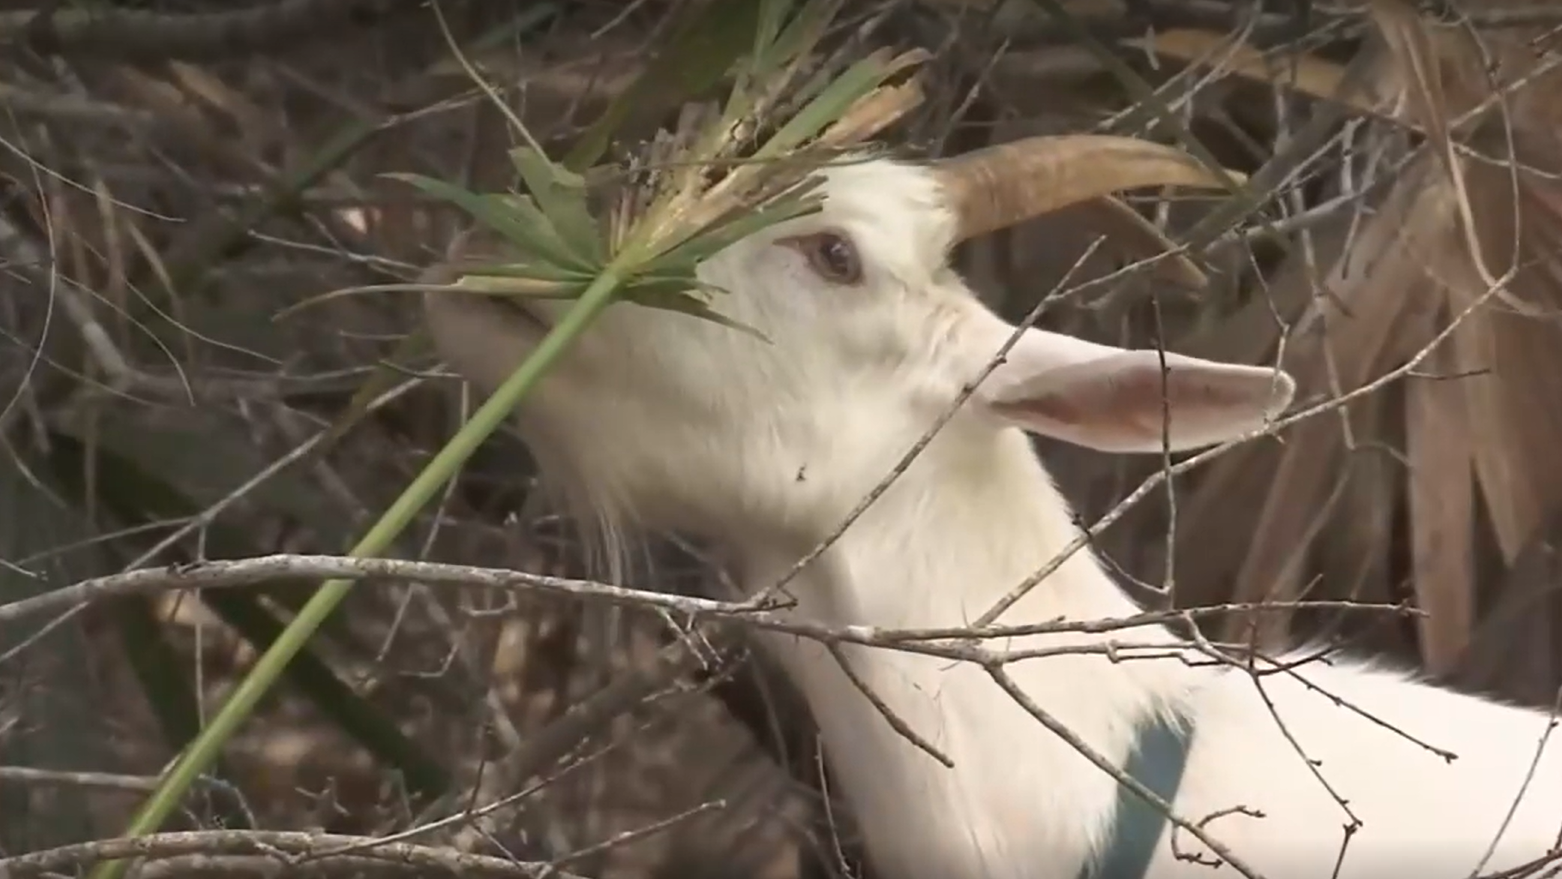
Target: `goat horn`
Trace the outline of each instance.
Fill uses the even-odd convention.
[[[932,168],[957,219],[956,241],[966,240],[1083,201],[1134,188],[1165,185],[1223,188],[1224,184],[1214,172],[1180,149],[1134,138],[1108,135],[1062,135],[1031,137],[933,161]]]

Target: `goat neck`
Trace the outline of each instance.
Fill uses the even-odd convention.
[[[786,635],[768,635],[766,644],[800,684],[821,727],[827,753],[868,839],[886,874],[911,879],[974,875],[1017,879],[1035,864],[1083,860],[1107,831],[1116,794],[1114,781],[1049,732],[978,665],[881,648],[847,645],[841,650],[851,674],[820,644]],[[1019,430],[1002,429],[983,439],[961,434],[939,439],[792,585],[799,615],[836,624],[892,628],[937,628],[966,626],[1060,553],[1080,533],[1065,502]],[[1091,747],[1116,762],[1126,759],[1139,718],[1175,707],[1198,683],[1196,670],[1172,657],[1114,662],[1101,652],[1112,638],[1137,643],[1177,644],[1164,626],[1110,634],[1064,633],[995,639],[982,643],[995,652],[1021,649],[1082,650],[1008,664],[1005,669],[1035,704],[1049,710]],[[999,624],[1122,617],[1139,610],[1083,547],[1002,614]],[[795,555],[765,552],[763,542],[747,541],[743,575],[756,590],[776,581],[794,563]],[[926,743],[954,763],[952,770],[899,732],[861,692],[864,686]],[[1055,817],[1043,825],[1033,820],[1038,813]]]

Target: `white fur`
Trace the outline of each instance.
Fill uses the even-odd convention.
[[[738,243],[701,266],[701,276],[732,291],[716,307],[767,334],[772,343],[689,317],[634,307],[611,308],[522,406],[518,423],[549,475],[594,512],[715,538],[735,550],[744,584],[764,588],[835,527],[975,375],[1013,329],[980,305],[945,263],[953,226],[932,177],[922,168],[881,159],[829,169],[826,210]],[[1139,719],[1176,708],[1192,718],[1196,736],[1174,809],[1206,830],[1266,877],[1448,879],[1515,867],[1552,850],[1562,826],[1562,744],[1548,746],[1506,831],[1481,865],[1527,776],[1549,716],[1426,685],[1407,674],[1336,659],[1261,679],[1166,658],[1112,662],[1098,654],[1037,658],[1009,668],[1028,696],[1119,766]],[[1107,449],[1150,451],[1132,389],[1145,377],[1145,357],[1034,331],[888,492],[790,588],[801,616],[830,623],[895,627],[960,625],[981,613],[1076,537],[1068,508],[1033,453],[1022,427]],[[766,643],[802,687],[825,736],[827,753],[881,875],[897,879],[1069,879],[1108,833],[1117,784],[1033,719],[976,667],[893,651],[847,648],[853,668],[897,715],[954,761],[949,770],[897,734],[817,644],[773,634]],[[1287,404],[1293,385],[1281,374],[1184,358],[1172,363],[1174,446],[1223,441]],[[430,327],[447,360],[470,379],[491,388],[532,348],[540,332],[489,303],[441,294],[428,299]],[[1130,615],[1139,609],[1083,550],[1003,615],[1003,623]],[[837,229],[856,241],[867,275],[857,288],[827,285],[781,237]],[[1175,640],[1169,631],[1137,629],[1108,636],[1060,635],[1019,639],[1002,647]],[[1152,879],[1237,874],[1174,856],[1168,832],[1148,873]],[[1303,760],[1297,745],[1363,824],[1341,854],[1347,815]],[[1044,404],[1060,400],[1084,414],[1071,427]],[[1177,831],[1176,851],[1211,856],[1191,835]],[[1458,755],[1452,764],[1405,736]]]

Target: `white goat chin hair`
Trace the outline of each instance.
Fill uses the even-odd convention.
[[[879,159],[827,171],[825,210],[794,222],[787,234],[839,229],[856,243],[867,279],[856,290],[824,286],[796,249],[762,240],[741,242],[701,266],[733,291],[722,303],[773,339],[772,345],[683,316],[609,310],[522,405],[523,432],[577,515],[598,526],[604,561],[625,550],[625,534],[643,526],[685,529],[733,545],[741,586],[757,591],[776,581],[865,494],[926,429],[931,402],[951,396],[995,350],[1001,325],[944,265],[952,225],[928,170]],[[1548,856],[1562,831],[1562,744],[1543,747],[1552,723],[1547,713],[1432,686],[1408,673],[1337,657],[1255,677],[1214,663],[1162,627],[1038,635],[986,641],[990,650],[1055,650],[1005,667],[1025,696],[1116,767],[1124,765],[1140,723],[1154,716],[1185,718],[1194,737],[1172,810],[1268,879],[1455,879],[1513,869]],[[904,724],[955,764],[949,769],[893,728],[820,643],[768,632],[760,638],[808,698],[833,768],[878,874],[888,879],[1072,879],[1111,837],[1118,783],[1043,725],[976,663],[845,644],[853,673]],[[965,626],[1074,542],[1079,527],[1021,429],[1056,435],[1095,417],[1072,435],[1104,447],[1137,448],[1134,413],[1102,412],[1096,399],[1077,396],[1046,406],[1001,404],[1033,421],[1007,426],[994,417],[960,415],[791,589],[797,616],[828,624],[908,628]],[[537,339],[454,295],[425,297],[432,334],[446,360],[474,383],[496,387]],[[1176,373],[1208,442],[1227,424],[1233,436],[1289,402],[1293,385],[1272,372],[1181,358]],[[1127,617],[1139,611],[1087,548],[1074,554],[1002,616],[1004,624]],[[1138,369],[1146,358],[1100,357],[1113,349],[1032,331],[1005,362],[1002,389],[1057,398],[1091,382],[1048,386],[1048,368]],[[1237,876],[1189,831],[1165,826],[1146,879]]]

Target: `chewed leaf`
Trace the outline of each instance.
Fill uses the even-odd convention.
[[[533,278],[476,274],[463,274],[457,281],[450,285],[450,289],[458,289],[462,291],[495,295],[547,299],[572,299],[578,297],[586,285],[579,282],[546,280]]]
[[[756,157],[773,157],[783,155],[816,136],[841,117],[855,104],[870,94],[899,72],[920,63],[928,57],[926,53],[910,52],[892,56],[888,49],[878,49],[854,64],[836,78],[774,134],[756,153]]]
[[[808,191],[804,195],[790,194],[774,199],[769,204],[736,217],[723,218],[718,227],[701,231],[666,251],[658,261],[658,265],[666,263],[696,263],[709,257],[734,243],[776,223],[817,212],[822,208],[822,195]],[[814,189],[822,179],[816,177],[805,185],[807,190]]]
[[[604,248],[597,225],[588,208],[586,181],[582,176],[552,161],[543,153],[525,146],[512,149],[509,154],[512,162],[538,206],[571,252],[589,262],[600,263],[605,257]]]
[[[534,261],[589,271],[593,268],[571,252],[547,219],[528,198],[474,193],[443,181],[412,173],[391,173],[386,176],[406,182],[433,196],[451,202],[478,222],[501,236]]]
[[[462,275],[481,275],[532,280],[547,282],[570,282],[584,284],[589,283],[595,275],[589,273],[534,263],[512,262],[494,263],[462,262],[455,266]]]
[[[636,283],[625,295],[626,300],[642,306],[678,312],[709,321],[742,332],[768,344],[770,340],[756,329],[732,319],[712,309],[705,298],[696,293],[709,295],[723,291],[719,288],[699,282],[680,279],[648,280]]]
[[[925,97],[920,80],[913,78],[903,83],[881,85],[858,100],[820,134],[818,143],[839,147],[861,143],[874,136],[922,102]]]
[[[558,266],[589,271],[600,265],[589,257],[590,248],[583,250],[573,246],[563,238],[551,217],[543,212],[530,196],[496,193],[485,196],[497,206],[497,213],[506,219],[506,227],[496,230],[510,238],[513,233],[525,234],[522,230],[531,231],[542,240],[543,245],[549,248],[555,262]]]

